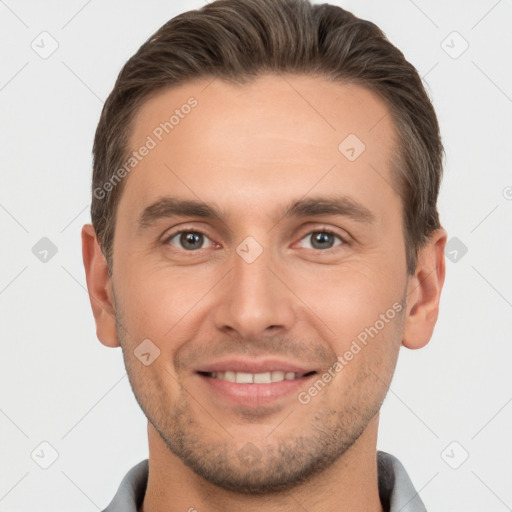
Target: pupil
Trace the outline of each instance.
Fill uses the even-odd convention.
[[[319,243],[321,247],[320,248],[324,247],[325,249],[325,242],[329,242],[332,235],[331,235],[327,233],[318,232],[313,238],[314,244],[313,242],[313,246],[315,246],[315,244]]]
[[[198,243],[200,244],[197,243],[201,241],[201,234],[197,233],[186,233],[182,235],[181,240],[183,246],[186,247],[192,248],[196,248],[202,244]]]

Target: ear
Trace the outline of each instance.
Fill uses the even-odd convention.
[[[440,297],[445,277],[445,261],[444,250],[447,238],[446,230],[439,228],[431,236],[427,244],[418,251],[417,265],[414,276],[409,277],[406,305],[406,316],[402,344],[406,347],[412,349],[423,348],[430,340],[438,317]]]
[[[105,258],[102,252],[93,227],[91,224],[85,224],[82,229],[82,252],[88,290],[91,305],[96,325],[96,331],[98,339],[106,346],[111,347],[116,347],[120,346],[118,339],[115,318],[115,304],[113,299],[112,284]]]

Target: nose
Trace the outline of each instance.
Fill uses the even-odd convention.
[[[215,327],[226,334],[235,335],[248,339],[256,338],[273,333],[282,333],[291,329],[296,319],[297,300],[286,283],[287,279],[282,269],[283,265],[265,249],[254,261],[246,260],[235,251],[232,258],[232,269],[221,283],[221,292],[218,296],[214,316]]]

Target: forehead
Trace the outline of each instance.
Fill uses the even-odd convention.
[[[336,83],[320,77],[292,75],[264,75],[244,85],[236,85],[220,79],[202,79],[180,85],[156,94],[143,104],[133,122],[129,145],[133,152],[146,146],[150,148],[129,173],[121,201],[135,211],[162,195],[178,192],[190,198],[209,199],[226,204],[237,199],[239,206],[287,201],[293,196],[303,196],[315,187],[315,192],[332,190],[373,194],[382,200],[393,195],[389,162],[395,150],[395,130],[386,105],[377,95],[360,85]]]

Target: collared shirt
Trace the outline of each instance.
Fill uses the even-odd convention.
[[[385,512],[427,512],[405,469],[398,459],[388,453],[377,451],[379,494]],[[136,512],[141,505],[146,491],[148,476],[148,461],[147,459],[134,466],[124,477],[116,494],[110,504],[103,512]]]

